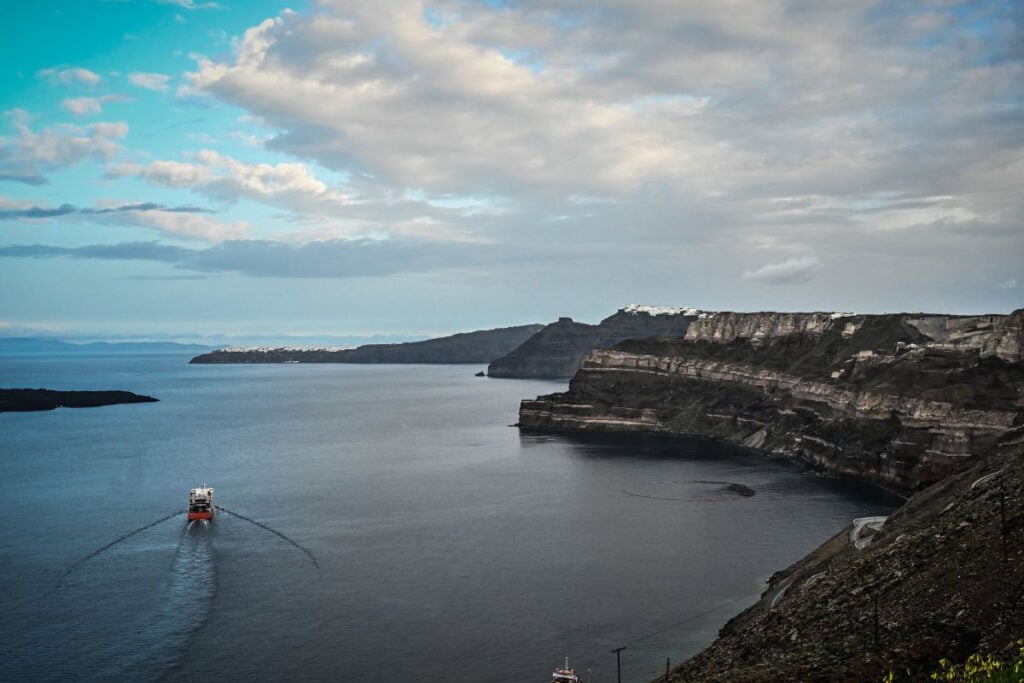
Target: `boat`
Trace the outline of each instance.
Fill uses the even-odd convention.
[[[213,497],[214,489],[203,484],[201,487],[190,489],[188,513],[188,520],[208,520],[212,519],[214,510]]]
[[[581,679],[576,674],[573,669],[570,668],[568,659],[566,656],[563,668],[556,669],[553,673],[553,678],[552,683],[581,683]]]

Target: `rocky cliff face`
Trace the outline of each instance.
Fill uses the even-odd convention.
[[[660,308],[632,305],[623,308],[596,325],[575,322],[570,318],[563,318],[547,326],[510,353],[492,362],[488,368],[488,376],[506,378],[554,378],[571,377],[582,365],[585,358],[594,348],[609,348],[624,340],[650,338],[683,338],[691,322],[700,316],[699,310],[683,308]]]
[[[966,467],[974,456],[992,447],[1004,433],[1024,423],[1024,367],[1021,344],[1024,316],[1024,309],[1008,316],[841,315],[822,313],[718,313],[689,320],[684,337],[625,341],[612,350],[594,350],[570,384],[570,391],[521,402],[520,426],[526,429],[588,431],[642,431],[711,437],[757,449],[775,457],[797,459],[822,470],[854,476],[903,492],[916,490]]]
[[[808,681],[881,681],[892,671],[896,681],[928,681],[942,657],[958,664],[977,651],[1008,662],[1017,658],[1024,629],[1024,504],[1024,429],[1006,434],[999,445],[970,468],[914,496],[887,520],[858,520],[796,564],[773,575],[759,602],[724,625],[715,644],[675,669],[667,679],[675,683],[694,681],[741,683]]]

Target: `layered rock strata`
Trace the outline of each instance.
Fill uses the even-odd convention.
[[[1011,315],[962,317],[905,315],[863,316],[816,313],[720,313],[691,320],[684,338],[626,341],[611,350],[596,350],[589,355],[565,392],[521,402],[520,427],[551,431],[640,431],[709,437],[757,449],[773,456],[799,460],[822,470],[858,477],[906,494],[964,468],[974,456],[992,447],[1003,434],[1024,422],[1024,365],[1021,361],[1024,310]]]

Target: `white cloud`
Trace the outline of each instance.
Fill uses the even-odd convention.
[[[185,162],[158,160],[143,166],[129,164],[111,167],[110,172],[114,176],[137,175],[156,185],[193,189],[220,200],[232,201],[243,198],[265,201],[286,197],[299,198],[313,198],[344,203],[347,199],[342,193],[331,189],[314,175],[306,165],[300,163],[254,164],[245,163],[212,150],[205,149],[191,155],[192,161]]]
[[[470,41],[460,27],[440,31],[425,20],[420,5],[357,3],[344,9],[351,19],[320,15],[307,21],[288,13],[247,31],[231,64],[201,60],[191,79],[194,88],[240,104],[288,130],[269,143],[272,148],[315,159],[329,168],[364,170],[401,185],[437,192],[494,191],[511,194],[526,186],[544,192],[622,194],[645,180],[690,167],[702,152],[692,146],[684,156],[681,148],[693,139],[675,126],[657,132],[645,115],[632,112],[630,102],[595,98],[580,91],[558,74],[539,73],[504,56],[500,50]],[[679,133],[679,139],[665,137],[668,132]]]
[[[0,178],[32,184],[43,184],[47,182],[44,173],[66,167],[88,159],[103,161],[110,160],[122,147],[115,141],[127,136],[128,126],[125,122],[100,122],[83,126],[64,124],[45,128],[40,132],[35,132],[29,127],[30,116],[22,110],[7,111],[7,118],[12,122],[16,135],[12,137],[0,137]]]
[[[206,9],[218,9],[223,6],[215,2],[202,2],[196,3],[195,0],[155,0],[160,4],[165,4],[177,6],[187,10]]]
[[[198,239],[208,242],[218,243],[228,240],[244,239],[252,230],[252,226],[244,221],[225,222],[211,216],[202,214],[155,210],[156,211],[134,212],[130,215],[137,224],[173,235]]]
[[[134,72],[127,75],[131,83],[142,88],[162,92],[168,91],[168,84],[171,78],[169,75],[159,73],[147,72]]]
[[[65,109],[77,115],[81,116],[89,114],[98,114],[102,112],[102,104],[99,98],[82,97],[78,98],[67,98],[62,101],[61,106]]]
[[[67,85],[78,84],[93,86],[99,83],[102,78],[94,72],[84,68],[78,67],[61,69],[51,68],[41,70],[38,75],[48,80],[53,84]]]
[[[785,284],[799,284],[811,280],[822,267],[820,261],[814,256],[793,257],[781,263],[767,264],[752,271],[744,271],[742,280],[776,285]]]
[[[341,170],[371,173],[383,182],[429,192],[496,193],[514,197],[629,196],[646,184],[660,183],[709,196],[771,197],[812,192],[828,195],[862,194],[895,188],[913,194],[952,190],[968,165],[1004,148],[1007,140],[983,102],[1012,104],[1021,94],[1024,72],[1019,63],[982,64],[986,51],[965,27],[933,7],[896,13],[882,21],[861,3],[813,5],[794,12],[781,4],[750,0],[707,4],[599,1],[582,8],[555,1],[489,8],[474,2],[336,2],[309,18],[287,12],[247,31],[231,60],[201,59],[189,86],[256,113],[280,132],[267,146]],[[970,132],[974,146],[942,131],[949,126]],[[923,163],[937,174],[920,173]],[[935,112],[922,120],[916,111]]]
[[[121,102],[129,100],[124,95],[113,94],[100,97],[89,97],[65,98],[61,104],[62,108],[78,116],[93,115],[97,115],[102,113],[103,105],[108,102]]]

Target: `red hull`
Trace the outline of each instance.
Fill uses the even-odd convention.
[[[213,513],[212,511],[208,511],[204,512],[188,512],[188,520],[208,520],[212,519]]]

